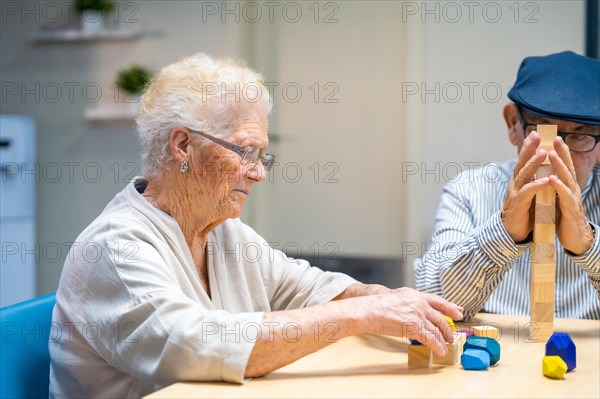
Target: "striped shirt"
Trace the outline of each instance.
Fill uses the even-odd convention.
[[[436,219],[432,242],[421,259],[415,261],[416,285],[419,290],[437,294],[465,308],[465,318],[470,318],[479,311],[504,314],[527,315],[530,309],[530,249],[533,243],[515,244],[501,222],[501,208],[516,161],[490,164],[483,168],[464,171],[444,188]],[[588,182],[582,192],[585,214],[595,230],[595,237],[592,247],[585,253],[579,256],[568,254],[556,238],[556,260],[555,317],[567,318],[600,319],[600,211],[600,164],[597,163]]]

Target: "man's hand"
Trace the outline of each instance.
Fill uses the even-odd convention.
[[[594,234],[585,214],[581,194],[581,189],[577,181],[576,173],[568,147],[560,137],[556,137],[553,143],[555,151],[549,152],[549,159],[555,171],[555,175],[550,176],[550,183],[556,191],[558,195],[557,208],[557,233],[559,240],[564,248],[577,255],[585,253],[592,245],[594,238]]]
[[[417,340],[431,348],[436,355],[443,356],[447,353],[445,342],[452,342],[453,338],[452,331],[445,319],[444,314],[456,320],[462,319],[464,309],[436,295],[423,293],[409,288],[398,288],[387,294],[356,298],[362,301],[369,300],[370,318],[368,332],[372,333],[405,337]]]
[[[502,223],[514,242],[520,242],[525,240],[533,228],[532,212],[533,200],[535,197],[536,193],[548,185],[550,181],[548,177],[537,180],[534,179],[535,174],[547,155],[545,150],[536,151],[541,141],[540,136],[534,131],[525,139],[515,167],[513,175],[509,183],[507,193],[502,208]]]

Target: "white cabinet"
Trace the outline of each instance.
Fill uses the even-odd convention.
[[[0,260],[0,306],[4,307],[36,296],[36,280],[35,275],[36,259],[39,255],[35,237],[35,191],[36,179],[35,148],[35,125],[31,118],[24,116],[4,116],[0,117]]]

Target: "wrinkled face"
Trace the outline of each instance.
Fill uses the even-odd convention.
[[[600,126],[585,125],[577,123],[557,119],[547,118],[531,114],[521,108],[522,117],[529,123],[557,125],[558,131],[568,133],[584,133],[600,135]],[[571,151],[570,153],[576,173],[578,182],[581,188],[584,188],[596,163],[600,161],[600,144],[597,144],[592,151],[586,152],[577,152]],[[517,122],[517,128],[521,130],[518,139],[517,147],[520,153],[525,137],[525,132],[523,132],[521,124]]]
[[[264,182],[266,172],[260,161],[255,164],[242,164],[240,155],[220,145],[200,136],[195,136],[194,140],[202,150],[195,153],[193,169],[200,184],[202,194],[198,199],[200,207],[211,209],[213,213],[213,217],[220,220],[239,217],[255,182]],[[242,105],[230,135],[221,138],[239,146],[251,146],[261,149],[266,149],[268,144],[268,121],[266,113],[261,107],[254,105]]]

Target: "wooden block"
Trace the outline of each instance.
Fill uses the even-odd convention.
[[[464,353],[466,353],[468,349],[480,349],[484,350],[489,353],[490,357],[490,365],[496,364],[500,359],[501,352],[501,348],[499,342],[491,338],[478,336],[472,336],[467,338],[467,341],[464,347]]]
[[[554,322],[554,302],[539,302],[537,303],[533,303],[531,309],[531,322]]]
[[[533,281],[531,287],[531,303],[550,302],[554,302],[554,294],[555,282],[539,282]]]
[[[563,359],[559,356],[544,356],[542,363],[542,367],[543,375],[555,379],[562,379],[567,371],[567,365]]]
[[[537,131],[541,137],[541,141],[539,149],[543,149],[548,152],[553,150],[553,143],[554,139],[557,135],[557,125],[537,125]],[[543,161],[543,165],[550,165],[549,157],[545,157],[547,158]],[[538,174],[538,178],[541,177],[545,177],[549,175],[544,176]],[[539,174],[539,168],[538,171]]]
[[[548,156],[547,156],[542,163],[543,164],[539,167],[546,166],[551,166],[551,163]],[[540,146],[539,148],[541,149],[545,149],[547,153],[553,149],[545,146]],[[540,178],[549,176],[549,174],[537,174],[537,177]]]
[[[466,349],[461,357],[461,364],[465,370],[484,370],[488,369],[491,363],[491,356],[487,351],[479,349]]]
[[[446,347],[448,351],[445,357],[440,357],[433,354],[433,364],[453,365],[457,363],[462,353],[461,341],[460,337],[455,336],[453,343],[446,343]]]
[[[459,360],[462,353],[463,355],[464,349],[464,345],[466,342],[469,335],[465,332],[458,331],[454,333],[453,332],[456,341],[457,338],[459,341],[459,354],[458,352]],[[468,333],[472,335],[472,331],[470,329]]]
[[[531,281],[538,283],[551,283],[555,282],[555,263],[537,264],[532,262],[530,266],[531,268]]]
[[[469,336],[466,332],[458,331],[455,333],[454,334],[455,338],[458,338],[460,341],[460,348],[461,352],[463,351],[463,347],[467,340],[468,335]]]
[[[536,128],[537,128],[537,133],[541,136],[541,141],[540,146],[548,146],[553,149],[553,143],[554,139],[557,135],[557,125],[538,124]]]
[[[444,316],[446,321],[450,327],[452,331],[452,332],[456,332],[456,328],[454,322],[454,321],[451,317],[447,316]]]
[[[555,244],[555,224],[539,224],[535,223],[533,231],[533,241],[539,244],[544,243],[551,244]]]
[[[535,263],[536,265],[545,264],[552,264],[552,267],[554,267],[555,263],[556,250],[555,243],[537,243],[535,241],[530,250],[531,263]]]
[[[462,355],[464,349],[463,348],[465,343],[466,343],[468,336],[466,333],[462,332],[456,332],[455,335],[459,340],[459,358],[461,354]]]
[[[571,371],[576,368],[577,359],[576,346],[569,334],[562,332],[557,332],[552,334],[552,335],[545,345],[545,352],[546,356],[558,356],[563,359],[567,366],[567,371]]]
[[[537,342],[544,342],[549,339],[553,332],[553,322],[531,322],[529,326],[529,338]]]
[[[408,368],[428,368],[432,367],[432,361],[433,359],[431,349],[424,345],[408,345]]]
[[[475,326],[474,325],[473,330],[475,336],[481,336],[491,338],[497,340],[499,339],[499,331],[497,328],[490,326]]]
[[[546,204],[555,206],[556,200],[556,193],[554,189],[554,188],[546,186],[543,190],[538,191],[535,198],[535,203],[538,204]]]
[[[542,164],[537,170],[536,174],[536,178],[538,179],[552,175],[554,172],[552,165],[550,165]]]
[[[535,223],[542,224],[555,224],[555,216],[556,212],[555,204],[536,203],[535,208]]]

